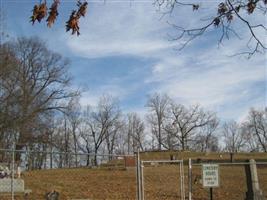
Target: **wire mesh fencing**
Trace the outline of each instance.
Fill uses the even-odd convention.
[[[156,200],[175,200],[179,199],[181,200],[185,200],[184,175],[183,160],[174,160],[170,161],[162,160],[157,161],[141,161],[141,165],[142,169],[141,171],[142,197],[143,200],[151,199]]]
[[[135,155],[129,155],[91,154],[78,153],[60,152],[25,151],[0,150],[0,199],[6,200],[15,199],[39,200],[48,199],[54,200],[58,199],[62,200],[77,199],[81,200],[98,199],[136,199],[136,178]]]
[[[211,189],[203,186],[203,165],[208,163],[200,163],[195,160],[192,163],[191,183],[192,191],[192,199],[197,200],[207,200],[211,199],[211,194],[214,199],[229,199],[233,200],[248,199],[255,199],[250,195],[253,195],[253,188],[252,179],[256,180],[251,177],[251,162],[236,162],[230,163],[222,162],[216,163],[216,161],[210,163],[215,163],[219,166],[219,186]],[[256,171],[258,179],[259,187],[262,193],[265,198],[267,197],[267,162],[256,162]]]
[[[267,198],[267,162],[260,162],[256,163],[257,168],[257,172],[258,176],[259,186],[262,192],[263,192],[263,196],[264,196],[266,200]]]

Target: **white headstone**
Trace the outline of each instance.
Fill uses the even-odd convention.
[[[17,171],[18,178],[21,178],[21,168],[22,167],[18,166]]]

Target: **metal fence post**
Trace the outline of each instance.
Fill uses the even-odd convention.
[[[53,154],[51,149],[50,154],[50,169],[54,168],[53,167]]]
[[[144,174],[143,170],[144,168],[142,160],[141,162],[141,166],[140,164],[141,171],[140,169],[141,174],[140,172],[141,176],[140,175],[141,179],[141,194],[142,200],[146,199],[144,197],[144,177],[143,172]]]
[[[181,160],[180,163],[180,178],[181,182],[180,180],[180,185],[181,199],[184,200],[185,200],[185,196],[184,181],[184,171],[183,164],[183,160]]]
[[[180,180],[180,192],[181,198],[179,199],[182,199],[182,178],[181,165],[181,161],[179,164]]]
[[[136,155],[136,171],[137,187],[137,200],[142,200],[141,197],[141,191],[140,176],[140,159],[139,150],[138,148]]]
[[[14,178],[15,164],[15,142],[13,142],[12,149],[12,162],[11,177],[11,196],[12,200],[14,200]]]
[[[191,158],[189,158],[188,167],[188,199],[191,200],[192,200],[192,163]]]
[[[249,162],[250,168],[251,182],[252,186],[253,200],[264,200],[264,197],[260,188],[259,183],[257,171],[256,161],[254,159],[250,159]]]

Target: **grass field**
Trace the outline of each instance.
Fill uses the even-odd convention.
[[[136,182],[135,167],[128,168],[127,170],[121,168],[113,169],[100,167],[93,169],[84,168],[68,169],[61,169],[39,170],[24,172],[23,177],[25,181],[26,189],[32,190],[28,200],[43,200],[45,193],[54,190],[60,192],[60,200],[68,200],[73,199],[80,200],[84,199],[91,200],[106,200],[110,199],[119,200],[135,199],[136,195]],[[176,165],[166,165],[144,166],[145,199],[154,200],[162,200],[166,199],[171,200],[180,199],[179,167]],[[215,199],[228,200],[237,200],[245,199],[245,195],[247,190],[245,172],[244,166],[220,166],[220,187],[214,189]],[[182,159],[186,160],[190,157],[195,159],[212,160],[220,159],[225,160],[230,159],[229,154],[217,154],[213,153],[209,154],[186,152],[169,152],[149,152],[140,154],[143,160],[170,159],[170,154],[175,155],[176,159]],[[208,199],[208,189],[203,188],[201,182],[201,166],[193,166],[193,200],[203,200]],[[261,187],[267,199],[267,165],[258,166],[258,174]],[[254,154],[239,154],[234,157],[237,161],[245,160],[251,158],[262,160],[267,159],[267,154],[258,153],[260,154],[252,153]],[[185,165],[185,170],[186,190],[187,188],[187,165]],[[11,199],[7,196],[0,196],[0,200]],[[23,199],[21,195],[17,195],[15,199]]]

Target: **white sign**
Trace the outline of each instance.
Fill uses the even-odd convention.
[[[203,187],[219,187],[219,165],[217,164],[203,164],[202,167],[202,173]]]

